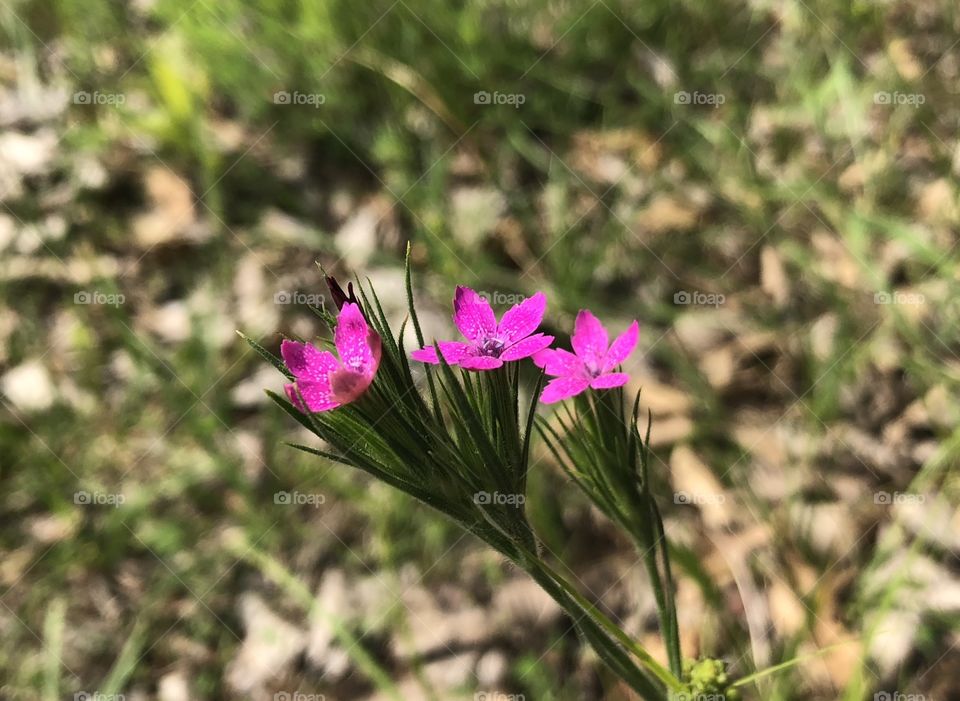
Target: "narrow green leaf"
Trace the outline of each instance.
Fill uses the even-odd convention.
[[[258,343],[239,331],[235,332],[243,339],[260,355],[270,363],[290,380],[294,380],[294,376],[288,370],[282,360],[268,351]]]

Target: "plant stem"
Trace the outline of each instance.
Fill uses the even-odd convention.
[[[666,698],[664,692],[635,664],[621,647],[616,644],[589,611],[576,601],[557,577],[542,561],[531,561],[525,564],[524,569],[566,612],[605,664],[643,698],[649,701],[662,701]]]
[[[665,595],[664,611],[662,616],[665,620],[664,624],[664,633],[671,669],[678,676],[682,674],[682,654],[680,644],[676,605],[674,594],[674,583],[670,561],[669,548],[662,519],[655,501],[650,494],[649,499],[650,508],[656,530],[654,534],[660,551],[663,565],[663,587]]]
[[[638,527],[634,524],[624,524],[629,530],[635,542],[635,547],[640,551],[653,591],[658,613],[658,618],[671,670],[674,674],[679,676],[682,670],[679,651],[679,646],[674,623],[676,618],[672,595],[667,595],[667,590],[671,585],[670,581],[664,582],[657,560],[658,545],[654,534],[647,531],[645,526]]]
[[[621,511],[610,510],[608,515],[619,523],[632,537],[643,559],[653,589],[658,617],[671,672],[678,678],[682,673],[682,663],[669,553],[661,520],[650,486],[646,461],[646,450],[637,451],[637,446],[628,438],[634,427],[628,427],[626,437],[620,431],[598,432],[611,456],[616,456],[616,470],[612,471],[623,497],[625,509]],[[588,404],[595,427],[603,426],[604,415],[612,416],[622,423],[627,417],[622,413],[623,403],[622,392],[605,392]]]
[[[534,565],[562,589],[566,596],[574,602],[579,610],[594,623],[639,659],[645,669],[671,690],[682,691],[683,686],[680,680],[668,669],[662,665],[646,650],[629,637],[620,627],[616,625],[575,589],[569,582],[542,560],[537,560]]]

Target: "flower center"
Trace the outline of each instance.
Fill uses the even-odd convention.
[[[495,338],[486,338],[479,346],[480,355],[494,357],[499,357],[504,348],[504,342]]]

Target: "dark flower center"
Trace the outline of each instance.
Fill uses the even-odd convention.
[[[497,357],[501,354],[504,348],[504,342],[495,338],[487,338],[479,346],[480,355],[484,356]]]

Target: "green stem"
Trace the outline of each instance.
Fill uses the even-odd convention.
[[[655,534],[647,530],[647,524],[641,525],[624,523],[623,526],[632,534],[636,548],[640,551],[653,591],[660,625],[671,671],[678,676],[682,673],[681,663],[675,625],[676,618],[672,595],[668,596],[667,589],[672,585],[662,577],[657,557],[658,547]]]
[[[682,674],[682,662],[669,556],[661,520],[650,488],[645,451],[638,451],[636,444],[629,439],[631,427],[627,427],[627,436],[618,431],[603,432],[598,429],[603,425],[604,414],[615,417],[621,425],[627,417],[623,414],[623,398],[620,392],[601,392],[595,403],[589,404],[593,422],[611,455],[615,455],[619,469],[610,471],[617,477],[618,488],[624,500],[624,509],[608,513],[613,520],[622,519],[618,522],[632,536],[643,559],[652,586],[670,668],[678,679]]]
[[[759,679],[778,672],[804,662],[807,662],[820,657],[842,646],[856,642],[858,640],[847,640],[822,648],[816,652],[802,657],[796,657],[787,661],[764,669],[739,679],[730,685],[731,689],[747,685],[753,683]]]
[[[668,669],[662,665],[645,649],[634,641],[618,626],[611,621],[605,615],[583,596],[564,578],[547,564],[541,560],[536,562],[536,566],[542,569],[545,574],[552,578],[577,605],[588,616],[598,625],[630,652],[637,657],[645,668],[667,687],[678,692],[683,691],[684,687],[680,680]]]
[[[639,668],[631,660],[624,650],[615,643],[598,623],[569,593],[568,589],[542,561],[531,561],[524,569],[567,613],[605,664],[643,698],[649,701],[662,701],[665,697],[663,691]]]
[[[649,502],[655,528],[654,533],[662,559],[663,569],[663,588],[665,596],[664,609],[662,615],[667,648],[671,669],[679,677],[682,673],[682,654],[680,646],[679,629],[674,591],[674,583],[670,561],[669,547],[659,510],[654,499],[650,495]]]

